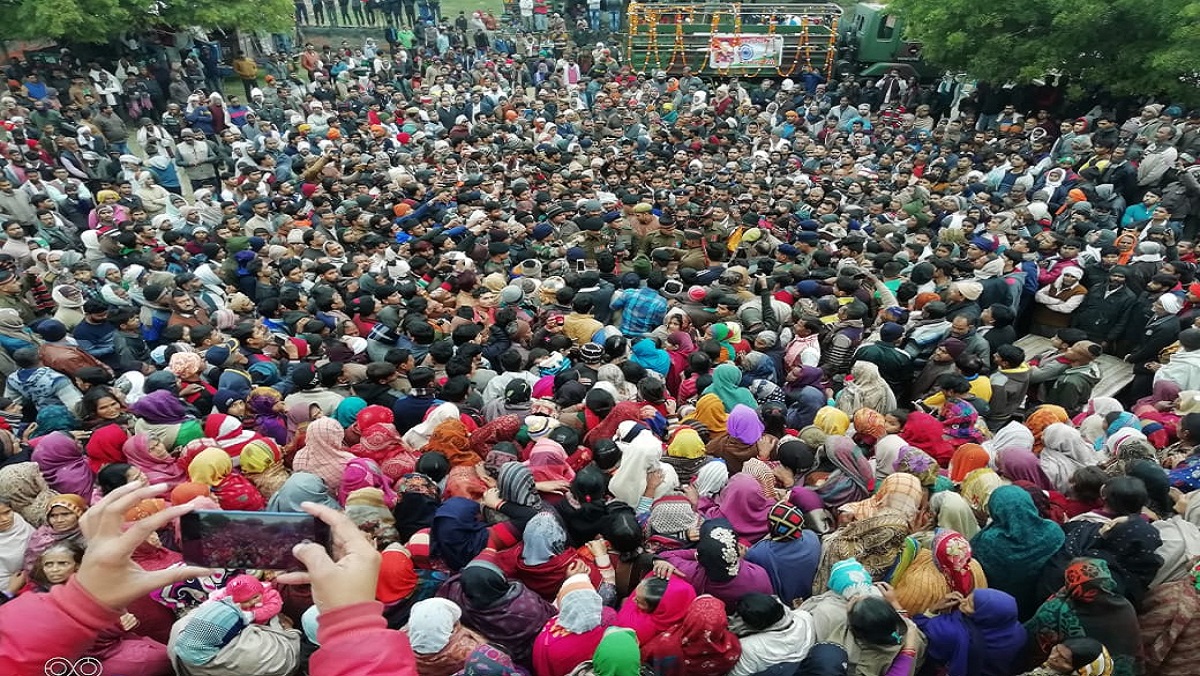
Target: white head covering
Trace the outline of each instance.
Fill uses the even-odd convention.
[[[1182,302],[1178,296],[1172,293],[1166,293],[1159,297],[1159,302],[1170,316],[1176,314],[1182,309]]]
[[[635,507],[646,490],[648,472],[662,469],[660,460],[663,452],[662,442],[648,429],[641,429],[632,439],[626,440],[639,424],[634,421],[625,421],[618,426],[615,440],[622,453],[620,463],[609,484],[609,490],[615,498]]]
[[[428,414],[424,421],[411,429],[403,436],[402,440],[410,449],[418,450],[425,446],[436,427],[443,422],[459,418],[460,414],[456,405],[447,402],[436,407]]]
[[[429,655],[437,653],[446,647],[462,615],[461,607],[449,600],[442,598],[430,598],[417,603],[412,607],[409,624],[406,629],[414,653]]]

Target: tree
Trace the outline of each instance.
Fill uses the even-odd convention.
[[[1195,83],[1196,71],[1200,71],[1195,55],[1200,47],[1200,0],[1013,0],[1001,4],[987,0],[893,0],[888,4],[903,16],[908,37],[922,42],[924,57],[937,66],[964,72],[981,79],[999,82],[1014,80],[1022,84],[1056,70],[1083,87],[1100,89],[1115,95],[1161,94],[1191,100],[1200,99],[1200,92]]]
[[[0,3],[0,37],[8,39],[50,39],[89,43],[103,43],[126,32],[143,30],[157,26],[217,28],[246,28],[272,30],[285,30],[290,26],[294,9],[292,0],[172,0],[168,1],[144,0],[7,0]]]

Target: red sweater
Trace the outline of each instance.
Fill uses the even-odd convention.
[[[384,606],[376,600],[329,610],[321,614],[318,631],[319,649],[311,656],[309,673],[313,676],[416,676],[416,662],[406,633],[388,629],[382,614]]]
[[[0,674],[15,676],[42,676],[46,671],[47,662],[54,658],[66,659],[73,663],[91,648],[100,632],[113,626],[119,619],[123,612],[105,607],[89,593],[72,577],[66,584],[54,586],[47,594],[23,594],[0,607]]]

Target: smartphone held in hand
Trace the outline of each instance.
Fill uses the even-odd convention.
[[[295,545],[308,541],[320,544],[328,550],[331,539],[328,525],[307,513],[197,510],[180,516],[181,536],[181,550],[185,561],[191,564],[220,569],[296,570],[303,568],[291,553]]]

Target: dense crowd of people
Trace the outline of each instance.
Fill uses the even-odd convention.
[[[305,47],[295,57],[233,61],[247,97],[227,94],[210,50],[150,62],[78,63],[67,51],[51,71],[13,61],[0,107],[0,374],[0,672],[50,674],[50,660],[91,660],[114,674],[751,676],[757,674],[1191,676],[1200,654],[1200,312],[1195,238],[1200,220],[1200,112],[1149,101],[1128,120],[1101,105],[1077,117],[1060,104],[1037,108],[1020,91],[981,85],[965,97],[891,73],[876,81],[828,81],[814,68],[780,82],[634,72],[617,49],[492,30],[472,25],[389,32],[386,46]],[[184,561],[177,518],[192,509],[307,512],[332,527],[333,551],[302,543],[293,552],[307,572],[200,569]],[[1124,359],[1133,378],[1117,392],[1095,390],[1102,380]],[[244,527],[209,543],[229,552],[250,546]]]

